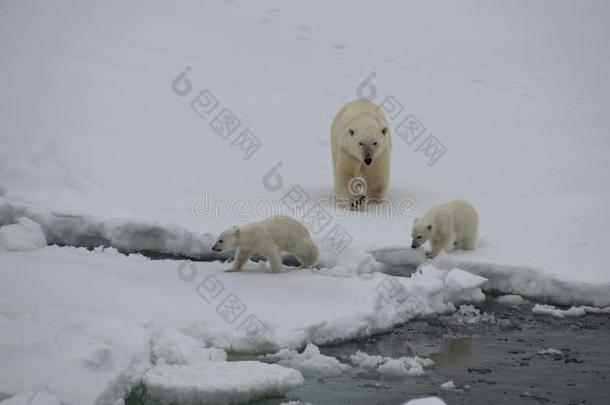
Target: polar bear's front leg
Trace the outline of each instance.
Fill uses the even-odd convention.
[[[273,273],[277,273],[281,272],[283,268],[282,263],[282,256],[280,250],[277,246],[270,246],[266,248],[261,252],[268,260],[270,264],[271,270]]]
[[[351,209],[357,209],[365,205],[367,200],[366,196],[363,194],[353,194],[347,186],[352,179],[351,177],[345,176],[341,181],[341,185],[335,186],[335,196],[337,203],[341,206]]]
[[[390,153],[389,149],[385,149],[379,157],[376,158],[372,165],[364,170],[368,184],[367,190],[367,194],[370,201],[378,203],[381,203],[385,197],[388,187],[390,163]]]
[[[252,250],[244,248],[238,248],[235,256],[234,263],[232,269],[226,271],[229,272],[237,272],[241,271],[242,268],[245,263],[250,257],[252,253]]]
[[[365,181],[360,172],[360,162],[352,158],[344,158],[345,165],[340,164],[335,169],[335,196],[337,201],[340,205],[350,209],[357,209],[365,205],[367,201],[366,194],[365,195],[367,186]]]
[[[443,250],[449,253],[454,249],[455,236],[451,234],[452,235],[447,235],[441,238],[435,238],[431,240],[431,244],[432,248],[429,252],[426,252],[426,256],[429,258],[433,258],[437,256],[440,251]]]
[[[434,245],[430,251],[426,251],[425,256],[426,254],[426,257],[431,259],[437,256],[440,251],[440,247],[435,245]]]
[[[367,203],[367,197],[364,195],[357,195],[350,200],[349,201],[349,208],[353,210],[357,210],[358,209],[365,206]]]

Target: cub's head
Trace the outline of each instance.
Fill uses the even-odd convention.
[[[416,218],[413,225],[411,234],[412,238],[411,248],[418,248],[424,244],[432,235],[434,229],[433,224],[418,218]]]
[[[219,236],[212,248],[212,250],[216,252],[220,252],[224,250],[234,248],[238,246],[240,231],[236,226],[228,229],[222,232]]]
[[[360,160],[366,165],[372,164],[375,160],[387,146],[389,143],[389,130],[387,126],[374,120],[361,120],[355,122],[346,130],[344,147],[350,155]]]

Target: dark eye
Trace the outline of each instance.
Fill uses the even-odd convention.
[[[217,242],[222,243],[223,243],[223,239],[221,239]]]
[[[421,236],[417,236],[417,239],[421,239],[423,237]]]
[[[359,145],[362,146],[364,144],[361,142],[359,142]]]
[[[378,146],[376,145],[379,143],[375,142],[373,144],[374,146]]]

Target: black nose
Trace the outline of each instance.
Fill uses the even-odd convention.
[[[411,246],[413,249],[416,249],[417,247],[413,242]]]
[[[372,159],[370,158],[365,158],[364,161],[366,165],[370,165],[372,161]]]

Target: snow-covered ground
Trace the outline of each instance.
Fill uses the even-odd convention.
[[[415,317],[453,311],[458,304],[480,301],[483,287],[564,304],[610,306],[609,232],[610,178],[610,52],[609,4],[601,0],[580,2],[386,2],[186,1],[171,5],[160,2],[1,1],[0,2],[0,222],[0,399],[21,394],[13,402],[111,403],[145,380],[165,399],[187,390],[212,402],[200,380],[212,360],[227,363],[219,350],[272,353],[375,333]],[[329,200],[332,180],[329,144],[329,125],[342,103],[364,95],[386,106],[394,136],[389,204],[359,212],[338,211]],[[221,258],[208,250],[214,236],[227,227],[282,211],[307,219],[316,205],[327,220],[309,226],[323,253],[319,269],[268,274],[264,263],[248,263],[243,274],[224,274],[227,264],[216,262],[196,263],[122,255],[113,249],[98,250],[44,245],[111,246],[122,251],[146,251],[206,260]],[[409,279],[370,273],[382,268],[366,251],[409,247],[411,218],[444,201],[460,197],[478,207],[482,226],[477,250],[453,254],[454,265],[478,275],[427,267]],[[222,366],[245,385],[230,401],[281,393],[299,384],[299,376],[289,368],[261,363]],[[414,117],[426,128],[419,138],[400,138],[401,123]],[[228,109],[241,124],[230,133],[214,119]],[[430,134],[442,144],[443,155],[425,155]],[[192,376],[192,386],[179,386],[164,376]],[[247,379],[249,367],[260,369],[265,382]],[[290,205],[298,194],[306,209]],[[173,339],[158,331],[167,327]],[[186,358],[202,360],[186,365]]]

